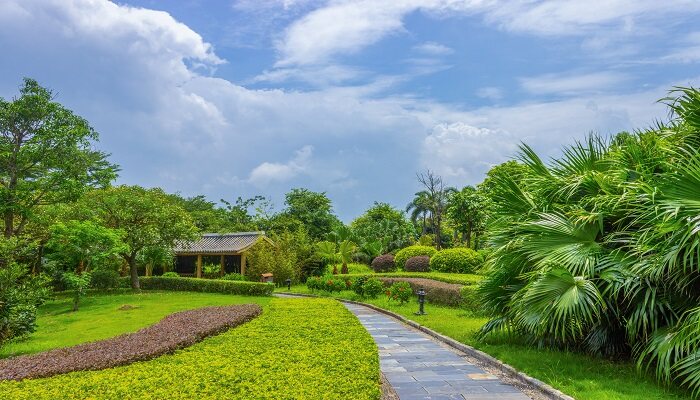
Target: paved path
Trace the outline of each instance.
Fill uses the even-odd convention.
[[[469,363],[455,352],[439,344],[423,333],[407,326],[383,314],[362,306],[351,304],[344,305],[356,315],[377,343],[379,351],[381,369],[389,382],[395,389],[401,400],[415,400],[419,399],[442,400],[452,399],[465,400],[525,400],[530,399],[514,387],[503,383],[495,376],[488,374],[477,366]]]

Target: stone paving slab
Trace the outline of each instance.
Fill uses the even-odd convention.
[[[348,309],[355,314],[374,339],[379,349],[380,367],[389,382],[393,386],[401,400],[526,400],[530,398],[516,388],[503,382],[462,358],[455,352],[437,343],[426,335],[387,316],[363,306],[352,304],[344,304]]]

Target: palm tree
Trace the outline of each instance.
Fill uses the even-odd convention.
[[[447,207],[449,196],[458,191],[452,187],[446,187],[441,177],[427,169],[425,172],[417,174],[417,179],[425,188],[423,196],[426,202],[426,207],[430,212],[433,231],[436,236],[436,247],[440,250],[442,242],[442,227],[443,217]]]
[[[348,240],[344,240],[339,244],[338,249],[338,257],[342,263],[341,274],[348,274],[348,268],[347,264],[352,261],[352,258],[356,251],[357,247],[354,242]]]
[[[333,264],[333,273],[334,275],[338,273],[336,262],[338,261],[338,256],[336,251],[336,247],[335,243],[328,241],[324,241],[316,243],[316,254],[327,264]]]
[[[406,210],[407,213],[410,213],[410,219],[413,224],[416,225],[419,218],[421,218],[422,222],[421,227],[421,237],[427,233],[426,228],[426,218],[430,211],[429,206],[429,195],[427,191],[420,191],[415,194],[414,199],[407,205]]]

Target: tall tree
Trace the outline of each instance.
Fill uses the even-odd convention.
[[[99,265],[105,261],[129,250],[122,240],[123,232],[118,230],[105,227],[91,221],[80,221],[73,220],[65,222],[59,222],[51,227],[51,237],[46,246],[52,252],[48,255],[52,259],[58,261],[79,273],[90,271],[95,264]]]
[[[433,225],[436,238],[436,246],[439,250],[442,246],[442,225],[445,212],[450,194],[456,191],[453,187],[446,187],[441,177],[428,169],[425,172],[417,174],[417,179],[423,186],[427,192],[428,208],[431,212]]]
[[[366,244],[374,242],[379,242],[382,246],[382,251],[388,252],[406,245],[415,235],[415,230],[407,220],[403,212],[386,203],[376,202],[366,211],[362,215],[351,222],[351,228],[353,232],[352,240],[358,241],[360,247],[367,248]]]
[[[325,192],[314,192],[304,188],[295,188],[285,195],[285,202],[286,208],[284,213],[302,222],[312,240],[321,240],[336,227],[342,223],[333,213],[331,200],[327,196]]]
[[[76,200],[88,187],[105,186],[116,177],[117,167],[106,160],[107,154],[92,149],[92,145],[98,138],[98,134],[85,120],[55,101],[51,91],[40,86],[35,80],[25,79],[19,96],[10,101],[0,98],[0,212],[4,224],[3,235],[7,238],[20,234],[34,211],[38,206]]]
[[[415,193],[414,198],[406,207],[406,212],[410,213],[410,219],[415,226],[419,218],[421,219],[421,235],[425,235],[427,232],[427,225],[426,221],[427,217],[430,212],[429,206],[430,202],[429,195],[427,191],[420,191]]]
[[[447,215],[457,232],[461,233],[465,242],[468,247],[472,247],[472,236],[477,237],[479,233],[483,229],[486,216],[487,200],[480,192],[471,186],[466,186],[461,191],[453,193],[449,198],[447,210]]]
[[[196,238],[197,230],[190,215],[159,188],[147,189],[137,186],[119,186],[100,190],[95,190],[87,194],[81,201],[85,213],[98,220],[108,227],[122,230],[124,234],[124,242],[128,245],[129,251],[120,254],[128,264],[130,269],[131,283],[132,288],[136,289],[140,288],[136,261],[141,252],[151,247],[172,248],[178,240],[192,240]]]

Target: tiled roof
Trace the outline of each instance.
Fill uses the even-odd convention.
[[[221,254],[238,253],[250,247],[257,242],[260,237],[265,237],[264,232],[239,232],[235,233],[227,233],[223,234],[207,233],[203,234],[200,240],[192,242],[180,242],[175,245],[174,250],[176,254],[188,253],[201,254]]]

